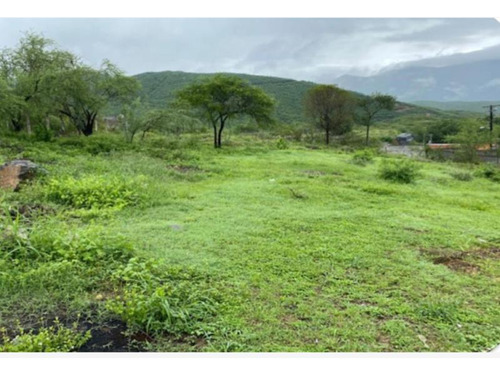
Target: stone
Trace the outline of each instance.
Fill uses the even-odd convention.
[[[0,188],[5,190],[9,190],[18,191],[21,182],[28,179],[32,178],[36,173],[38,166],[34,163],[28,160],[14,160],[3,164],[0,168]]]

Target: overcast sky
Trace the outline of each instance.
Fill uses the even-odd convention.
[[[500,23],[492,19],[257,19],[5,19],[0,18],[0,47],[14,47],[24,31],[34,31],[56,41],[58,45],[79,55],[86,63],[97,66],[102,59],[108,58],[130,75],[148,71],[180,70],[191,72],[236,72],[284,77],[321,82],[329,82],[341,74],[369,75],[398,64],[444,65],[461,62],[464,53],[479,51],[472,55],[482,58],[500,58]]]

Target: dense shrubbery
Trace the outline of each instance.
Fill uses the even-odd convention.
[[[380,177],[387,180],[399,183],[411,183],[415,181],[419,174],[419,169],[418,165],[414,162],[410,160],[405,160],[390,160],[384,161],[380,167],[379,172]]]
[[[115,177],[106,177],[86,176],[78,179],[72,177],[68,177],[59,179],[55,178],[49,181],[47,188],[48,190],[47,197],[54,202],[70,206],[74,208],[82,208],[86,209],[99,208],[108,208],[112,207],[121,208],[138,203],[141,198],[135,186],[120,179]]]
[[[489,164],[487,164],[477,169],[476,173],[479,177],[483,177],[495,182],[500,182],[500,170],[499,168]]]

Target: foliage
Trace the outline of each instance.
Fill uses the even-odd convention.
[[[234,118],[247,116],[252,118],[259,123],[271,121],[271,116],[274,106],[274,101],[262,90],[235,76],[223,75],[216,75],[198,83],[194,83],[178,92],[179,103],[184,103],[196,111],[197,116],[208,122],[213,127],[214,133],[214,148],[221,148],[221,135],[227,121]]]
[[[47,197],[54,202],[77,208],[91,209],[92,208],[107,208],[112,207],[117,208],[121,208],[139,203],[140,195],[138,191],[138,187],[117,177],[107,177],[85,176],[78,179],[72,177],[68,177],[60,179],[54,178],[49,181],[47,187]]]
[[[495,182],[500,182],[500,169],[490,164],[486,164],[488,165],[484,165],[477,169],[476,174],[481,177],[483,177]]]
[[[414,182],[419,175],[419,169],[418,165],[414,162],[410,160],[406,159],[399,159],[397,160],[385,160],[381,165],[379,170],[379,174],[381,178],[394,182],[408,184]]]
[[[25,264],[34,261],[77,261],[95,265],[127,261],[132,255],[133,249],[130,243],[120,236],[109,236],[100,228],[93,227],[77,230],[66,225],[50,228],[47,224],[34,226],[28,230],[21,222],[19,213],[13,220],[10,215],[5,215],[1,227],[2,231],[0,243],[2,247],[0,254],[0,259],[7,259],[16,264]]]
[[[282,138],[279,138],[276,142],[276,147],[281,150],[287,149],[289,147],[287,142]]]
[[[4,332],[3,337],[3,342],[0,346],[0,352],[69,352],[74,351],[86,343],[91,337],[90,330],[84,333],[78,332],[76,323],[72,328],[66,328],[56,319],[51,327],[41,327],[36,334],[32,329],[28,333],[20,326],[19,333],[15,338],[11,339]]]
[[[339,88],[333,85],[319,85],[310,89],[307,93],[304,99],[304,106],[306,114],[317,127],[325,131],[326,137],[326,144],[330,143],[330,134],[335,135],[341,135],[350,131],[351,129],[355,106],[355,100],[352,94],[345,90]]]
[[[479,163],[478,148],[483,147],[489,143],[489,132],[482,128],[481,127],[481,123],[476,120],[462,120],[460,130],[456,135],[451,137],[451,141],[459,145],[454,157],[456,161],[472,163]]]
[[[412,131],[413,136],[414,135],[417,142],[426,142],[432,139],[432,143],[446,143],[450,138],[454,136],[459,132],[461,127],[461,122],[464,120],[458,119],[441,119],[428,122],[423,125],[418,127]]]
[[[0,98],[5,99],[0,108],[0,115],[7,116],[13,130],[19,131],[25,128],[30,135],[33,127],[47,127],[51,116],[66,117],[72,122],[76,129],[86,135],[92,134],[97,115],[112,101],[118,102],[128,100],[139,90],[139,82],[134,78],[125,76],[118,68],[107,60],[102,63],[101,67],[97,70],[85,65],[75,55],[56,47],[53,41],[35,33],[26,33],[15,49],[2,51],[0,58]]]
[[[131,100],[137,92],[140,87],[139,82],[134,78],[125,76],[117,67],[106,59],[102,64],[99,70],[84,66],[79,66],[67,72],[60,74],[57,83],[60,88],[59,94],[60,108],[60,113],[68,117],[79,131],[87,136],[93,134],[95,122],[98,114],[112,102],[126,102]]]
[[[372,162],[374,157],[374,153],[370,150],[364,149],[366,150],[360,150],[355,152],[352,157],[352,161],[354,164],[361,165],[365,165]]]
[[[133,142],[134,137],[138,132],[142,132],[142,138],[144,139],[146,132],[157,131],[158,133],[179,135],[188,130],[192,131],[199,127],[199,121],[191,117],[181,109],[176,108],[166,109],[152,109],[146,104],[142,103],[140,99],[136,99],[131,105],[124,106],[123,113],[121,120],[126,140],[129,142]]]
[[[125,284],[123,294],[107,302],[108,309],[118,315],[133,329],[145,330],[148,334],[157,334],[162,333],[195,335],[201,323],[210,318],[217,312],[217,295],[210,287],[209,281],[195,272],[178,267],[169,267],[159,261],[145,261],[134,258],[115,273],[114,277]]]

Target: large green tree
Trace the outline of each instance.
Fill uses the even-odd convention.
[[[354,114],[355,104],[355,97],[349,92],[333,85],[319,85],[310,89],[306,94],[304,100],[304,106],[306,115],[310,118],[317,127],[325,131],[325,141],[327,145],[330,143],[330,135],[341,135],[346,133],[351,129],[352,119]]]
[[[8,92],[11,98],[10,103],[22,101],[24,105],[10,106],[8,113],[11,126],[16,132],[25,129],[30,134],[33,124],[48,126],[51,118],[64,116],[70,119],[78,131],[86,135],[92,135],[97,116],[111,103],[121,103],[130,99],[137,94],[140,84],[135,78],[126,76],[114,65],[106,60],[98,70],[85,65],[74,55],[58,48],[53,41],[37,34],[27,32],[15,48],[3,50],[0,54],[0,77],[8,89],[1,92]]]
[[[25,103],[18,110],[10,113],[12,128],[17,131],[24,129],[31,134],[32,122],[39,123],[55,111],[54,82],[54,76],[63,71],[71,70],[78,62],[76,57],[70,53],[56,48],[54,42],[40,35],[32,33],[26,33],[15,49],[3,49],[0,55],[0,71],[12,94]]]
[[[206,121],[212,126],[214,134],[214,148],[220,148],[222,144],[221,139],[222,133],[228,121],[233,118],[247,116],[252,118],[259,123],[272,121],[272,113],[274,109],[274,100],[267,95],[262,89],[253,86],[246,81],[236,76],[218,74],[204,80],[190,85],[179,91],[177,96],[180,103],[185,103],[196,112],[197,116]]]
[[[57,79],[59,112],[69,118],[74,124],[78,131],[87,136],[93,134],[95,124],[98,114],[112,102],[123,104],[132,101],[141,86],[135,78],[126,76],[114,65],[106,60],[98,70],[85,66],[80,66],[70,71],[61,73]]]
[[[365,142],[367,146],[369,143],[369,135],[370,127],[377,118],[377,115],[385,111],[390,111],[394,110],[396,103],[396,99],[392,96],[378,93],[374,93],[359,100],[358,105],[358,119],[360,123],[366,127],[366,138]]]

